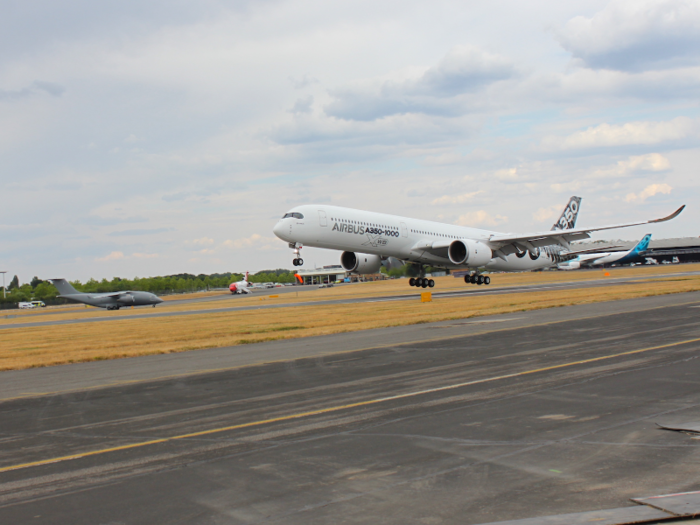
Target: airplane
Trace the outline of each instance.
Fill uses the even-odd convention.
[[[251,294],[252,292],[249,287],[251,286],[248,280],[248,272],[246,272],[244,279],[240,281],[231,283],[229,289],[232,294]]]
[[[409,285],[426,288],[434,286],[434,281],[425,277],[424,266],[430,266],[451,269],[466,269],[471,272],[465,276],[465,282],[476,284],[490,284],[490,276],[480,274],[480,269],[512,272],[546,268],[561,261],[562,248],[571,252],[571,242],[589,238],[592,232],[668,221],[679,215],[684,210],[685,204],[668,216],[659,219],[590,228],[567,228],[528,233],[505,233],[387,214],[319,204],[297,206],[286,213],[273,228],[273,234],[287,242],[294,254],[293,264],[298,267],[304,264],[299,252],[305,246],[343,251],[339,260],[346,271],[360,274],[378,272],[382,265],[388,267],[391,258],[419,265],[419,277],[409,279]]]
[[[93,306],[104,308],[108,310],[116,310],[126,306],[139,306],[152,305],[154,307],[164,301],[151,292],[135,291],[124,291],[101,293],[86,293],[78,292],[66,279],[48,279],[58,290],[60,294],[58,297]]]
[[[558,264],[556,267],[562,270],[573,270],[585,267],[589,267],[613,263],[624,264],[634,261],[648,249],[649,244],[652,234],[646,234],[631,250],[620,252],[595,252],[588,250],[577,252],[570,252],[566,254],[568,256],[575,255],[575,258]]]

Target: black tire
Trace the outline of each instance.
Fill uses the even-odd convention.
[[[472,274],[470,277],[470,283],[472,284],[476,284],[476,275]]]
[[[428,279],[423,278],[421,284],[422,288],[427,288],[428,286]]]
[[[409,280],[409,285],[412,286],[416,286],[416,279],[412,277]]]
[[[466,284],[470,284],[470,275],[465,275],[464,277],[464,281]]]
[[[304,264],[303,259],[299,258],[298,261],[298,266],[302,266]]]
[[[435,284],[434,280],[430,279],[428,282],[428,286],[431,288],[432,288],[436,285]]]
[[[477,285],[481,285],[484,284],[484,280],[483,276],[479,275],[476,281]]]
[[[489,285],[491,281],[490,277],[488,276],[484,276],[484,283],[485,285]]]

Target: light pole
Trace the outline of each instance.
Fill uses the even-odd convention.
[[[3,298],[6,298],[6,294],[5,279],[5,274],[8,272],[6,271],[0,271],[3,275]]]

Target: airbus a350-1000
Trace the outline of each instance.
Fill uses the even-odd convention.
[[[289,244],[295,255],[293,262],[295,266],[301,266],[300,248],[308,246],[342,251],[341,264],[346,271],[363,274],[378,272],[382,265],[390,268],[407,262],[420,265],[420,277],[408,280],[412,286],[433,287],[434,282],[424,276],[423,267],[430,266],[451,269],[465,269],[471,272],[465,276],[465,283],[490,284],[489,276],[480,274],[479,269],[502,271],[522,271],[548,267],[564,260],[572,242],[589,238],[592,232],[668,221],[679,215],[686,206],[682,206],[670,215],[659,219],[589,228],[576,228],[565,220],[550,231],[527,233],[504,233],[386,214],[326,205],[303,205],[294,208],[284,215],[273,228],[274,234]],[[575,204],[577,210],[580,199],[572,198],[567,208]]]

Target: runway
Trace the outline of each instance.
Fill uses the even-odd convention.
[[[700,272],[694,271],[659,275],[642,275],[634,277],[610,278],[580,281],[543,283],[520,286],[496,287],[492,288],[466,284],[463,290],[440,291],[439,289],[407,288],[407,294],[366,297],[352,297],[339,299],[297,302],[293,301],[277,304],[254,304],[179,311],[169,311],[167,307],[191,303],[208,302],[215,299],[219,301],[233,301],[240,296],[227,295],[210,298],[184,299],[165,303],[156,309],[149,307],[138,308],[143,313],[76,319],[14,323],[0,325],[0,330],[7,329],[118,321],[139,319],[211,314],[235,311],[258,310],[295,307],[300,308],[307,306],[330,306],[348,304],[415,300],[421,292],[430,291],[436,300],[442,298],[510,294],[543,291],[595,288],[635,283],[641,280],[655,280],[698,275]],[[277,288],[255,293],[264,299],[270,295],[278,295]],[[296,290],[293,287],[281,288],[285,294]],[[312,290],[300,290],[305,294],[314,292]],[[42,312],[38,315],[48,315]]]
[[[700,443],[687,434],[661,430],[655,425],[700,421],[700,292],[464,320],[176,354],[0,373],[0,523],[231,523],[316,524],[327,523],[466,524],[631,506],[627,498],[700,489],[697,474]]]

